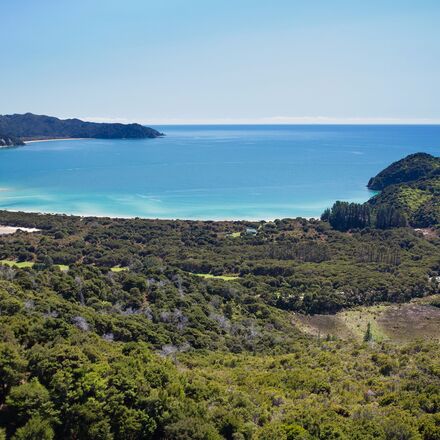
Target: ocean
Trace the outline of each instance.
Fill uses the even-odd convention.
[[[363,202],[375,194],[366,188],[369,179],[391,163],[409,154],[422,151],[436,155],[440,154],[440,126],[295,125],[251,126],[169,126],[153,127],[167,134],[164,138],[135,140],[90,140],[40,141],[21,147],[0,150],[0,209],[19,211],[124,217],[199,219],[213,220],[228,219],[268,220],[290,217],[317,217],[337,200]]]

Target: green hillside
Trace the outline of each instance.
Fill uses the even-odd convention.
[[[438,228],[440,224],[440,158],[424,153],[416,153],[394,163],[382,171],[376,176],[369,180],[368,188],[381,191],[364,204],[337,201],[331,209],[327,209],[322,215],[320,219],[327,221],[336,229],[343,231],[372,227],[382,229],[410,226],[417,228]]]
[[[389,323],[396,317],[404,324],[405,315],[384,315],[388,338],[379,337],[380,324],[372,326],[371,337],[364,338],[375,315],[369,304],[397,304],[439,293],[439,238],[425,238],[409,228],[339,232],[318,220],[288,219],[271,222],[208,222],[116,219],[0,212],[0,224],[39,228],[39,233],[20,232],[0,237],[0,301],[0,425],[9,439],[224,439],[437,439],[440,431],[440,357],[436,324],[420,327],[418,342],[400,338]],[[336,312],[344,318],[336,331],[310,333],[304,326],[303,318]],[[436,313],[421,313],[417,326],[428,318],[437,319]],[[258,230],[256,236],[242,233],[250,226]]]
[[[421,178],[428,178],[440,169],[440,158],[431,155],[426,153],[417,153],[408,156],[390,165],[374,177],[372,177],[368,183],[368,188],[375,190],[382,190],[391,185],[413,182]]]
[[[410,224],[416,227],[426,227],[435,226],[440,224],[440,167],[427,176],[414,181],[410,181],[404,184],[394,184],[386,187],[382,192],[371,199],[369,203],[372,207],[391,206],[404,212]]]

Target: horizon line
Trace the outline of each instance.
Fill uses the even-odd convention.
[[[149,118],[140,117],[140,118],[98,117],[89,116],[81,119],[86,121],[95,122],[122,123],[138,123],[144,125],[440,125],[440,118],[393,118],[389,117],[385,118],[363,117],[343,117],[339,118],[335,117],[285,117],[281,116],[273,117],[251,118]]]

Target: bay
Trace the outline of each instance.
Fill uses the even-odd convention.
[[[369,178],[393,162],[409,154],[421,151],[437,155],[440,151],[440,126],[341,125],[205,126],[167,126],[153,127],[167,134],[164,138],[136,140],[99,140],[45,141],[30,143],[23,147],[0,150],[0,209],[20,211],[125,217],[200,219],[267,219],[294,217],[317,217],[336,200],[363,202],[373,195],[366,187]]]

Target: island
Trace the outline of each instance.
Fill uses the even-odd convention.
[[[0,133],[4,134],[0,139],[4,139],[4,144],[9,139],[7,146],[20,145],[25,141],[53,139],[88,138],[113,139],[131,139],[154,138],[162,136],[164,134],[152,128],[135,123],[128,124],[116,123],[100,123],[83,121],[79,119],[60,119],[56,117],[27,113],[25,114],[0,115]]]

